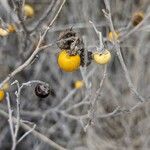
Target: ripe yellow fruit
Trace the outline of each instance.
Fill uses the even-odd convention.
[[[116,31],[112,32],[109,32],[108,37],[109,41],[113,42],[111,41],[117,41],[119,37],[119,32],[114,32]],[[114,37],[113,38],[113,36],[114,36]]]
[[[24,13],[26,17],[33,17],[35,13],[33,7],[31,5],[27,4],[25,4],[23,8]]]
[[[6,36],[10,33],[8,31],[1,28],[0,29],[0,36]]]
[[[111,53],[107,50],[106,49],[103,53],[97,52],[96,51],[93,55],[93,59],[96,63],[101,64],[105,64],[109,63],[109,62],[111,59]]]
[[[75,81],[74,86],[74,88],[79,89],[83,87],[84,85],[84,81],[80,80],[76,80],[78,81]]]
[[[4,100],[5,94],[4,90],[1,90],[0,88],[0,102],[2,102]]]
[[[16,29],[14,25],[13,24],[9,24],[7,30],[9,33],[12,33],[16,31]]]
[[[59,54],[58,57],[58,64],[61,69],[67,72],[71,72],[76,70],[80,67],[81,59],[79,54],[73,55],[74,56],[70,55],[69,54],[66,50],[62,50]]]
[[[8,90],[10,86],[8,82],[7,82],[2,86],[2,90],[7,91]]]
[[[132,19],[132,24],[133,26],[137,26],[144,18],[144,13],[140,11],[141,12],[137,12],[133,14]]]

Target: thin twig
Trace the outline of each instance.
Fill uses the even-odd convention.
[[[113,43],[118,57],[122,67],[123,71],[124,71],[127,82],[130,89],[138,99],[142,102],[144,101],[144,99],[138,92],[135,88],[132,82],[127,68],[124,61],[120,50],[120,46],[119,45],[115,39],[113,39]],[[115,37],[114,35],[115,31],[111,16],[110,8],[108,0],[104,0],[106,8],[107,10],[108,8],[108,14],[107,12],[103,10],[103,13],[104,11],[106,17],[109,21],[110,28],[113,34],[113,37]]]
[[[46,136],[35,130],[34,129],[31,133],[36,137],[42,141],[46,143],[54,148],[58,150],[68,150],[64,148],[56,143],[50,139],[46,137]],[[31,127],[21,122],[20,121],[20,126],[27,131],[31,131],[33,129]],[[9,115],[5,112],[1,110],[0,109],[0,114],[4,117],[8,119],[9,117]],[[12,120],[15,124],[17,120],[15,117],[12,117]]]
[[[89,114],[90,122],[94,120],[95,116],[95,113],[96,109],[95,111],[96,107],[96,102],[98,97],[101,93],[104,82],[105,79],[107,74],[106,75],[107,71],[107,65],[104,66],[104,71],[103,76],[101,80],[100,85],[96,92],[94,97],[91,101],[91,109],[89,110]]]
[[[66,1],[67,0],[63,0],[63,1],[57,12],[52,20],[49,24],[45,31],[44,32],[42,36],[40,36],[40,38],[35,50],[34,51],[28,59],[21,65],[17,68],[11,73],[6,77],[0,85],[0,87],[1,87],[13,77],[18,73],[20,72],[28,66],[32,61],[37,54],[41,49],[39,48],[47,33],[50,28],[53,24],[54,22],[57,18],[62,8]]]
[[[89,21],[92,25],[94,29],[98,36],[99,40],[99,50],[102,51],[104,50],[104,45],[102,39],[102,33],[99,31],[97,29],[95,25],[92,21]]]
[[[11,108],[9,95],[10,94],[6,93],[6,97],[8,109],[9,116],[8,114],[9,120],[9,124],[11,133],[12,141],[12,146],[11,150],[15,150],[17,142],[16,139],[14,128],[13,123],[12,110]]]
[[[42,18],[39,18],[38,22],[32,30],[30,30],[30,33],[34,32],[35,30],[39,28],[39,27],[45,20],[52,10],[56,1],[54,0],[52,0],[50,4],[46,10],[41,17]]]
[[[32,129],[26,132],[21,136],[17,142],[17,145],[19,143],[32,132],[33,132],[34,128],[35,130],[36,125],[34,124],[33,128],[30,128]]]

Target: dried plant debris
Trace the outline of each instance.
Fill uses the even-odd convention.
[[[61,32],[59,36],[59,39],[60,43],[59,41],[58,46],[61,50],[65,50],[64,49],[68,51],[70,55],[74,55],[79,54],[81,58],[81,66],[86,66],[84,65],[88,66],[91,62],[92,56],[92,52],[86,51],[85,49],[83,40],[81,36],[71,28],[70,29],[66,29],[66,30]]]

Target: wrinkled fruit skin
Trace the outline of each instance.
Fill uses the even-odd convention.
[[[71,44],[74,42],[74,39],[76,36],[77,35],[76,32],[75,33],[72,29],[68,29],[60,33],[59,38],[59,40],[63,40],[57,44],[60,49],[70,49]],[[66,41],[67,38],[72,38],[67,40]]]
[[[138,13],[134,13],[132,17],[132,24],[133,26],[137,26],[144,18],[144,13],[142,12],[136,12]]]
[[[64,71],[68,72],[72,72],[76,70],[80,67],[81,59],[79,55],[78,54],[71,56],[69,54],[66,50],[63,50],[59,53],[58,58],[58,64],[60,68]]]
[[[89,66],[91,64],[92,56],[92,52],[88,51],[87,52],[87,56],[86,57],[88,58],[85,58],[85,53],[84,55],[85,52],[84,51],[86,50],[82,49],[80,55],[81,61],[81,65],[82,67],[87,66]]]
[[[2,102],[4,100],[5,94],[4,90],[1,90],[0,88],[0,102]]]
[[[50,93],[50,89],[48,85],[39,83],[39,84],[36,85],[35,89],[35,93],[38,97],[42,98],[46,98]]]
[[[106,49],[103,53],[97,52],[96,51],[93,55],[93,59],[96,63],[104,65],[102,64],[105,64],[109,63],[109,62],[111,59],[111,53],[107,50]]]

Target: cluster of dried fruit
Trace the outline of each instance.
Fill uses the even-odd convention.
[[[60,33],[59,39],[58,46],[61,50],[58,56],[58,64],[60,68],[64,71],[68,72],[72,72],[76,70],[81,66],[83,67],[86,66],[90,65],[92,60],[98,64],[108,64],[111,59],[111,53],[106,49],[102,50],[104,51],[99,51],[97,50],[94,52],[87,51],[84,47],[84,43],[82,38],[81,38],[79,34],[72,30],[72,28],[64,31]],[[35,93],[38,97],[42,98],[46,98],[50,93],[54,96],[54,91],[50,88],[48,84],[44,84],[40,83],[36,85],[35,89]],[[144,18],[144,13],[142,12],[137,12],[133,14],[132,19],[132,24],[133,26],[137,26]],[[6,36],[10,33],[12,33],[16,31],[16,27],[12,24],[8,24],[7,29],[0,28],[0,36]],[[34,14],[34,10],[31,5],[25,4],[23,8],[24,13],[26,17],[33,17],[35,13]],[[115,31],[116,32],[109,32],[108,36],[108,40],[111,42],[116,41],[120,38],[120,33]],[[0,102],[4,100],[5,96],[5,92],[9,89],[9,85],[7,82],[0,90]],[[85,83],[81,80],[78,80],[73,83],[73,87],[77,89],[79,89],[83,87]]]
[[[96,63],[100,64],[104,64],[108,63],[111,57],[111,55],[109,51],[107,50],[102,51],[104,52],[97,52],[99,51],[92,53],[94,52],[87,51],[85,50],[83,40],[76,32],[71,29],[69,29],[60,33],[58,47],[59,47],[61,51],[58,56],[58,64],[59,66],[63,71],[70,72],[77,70],[81,65],[82,67],[90,65],[90,64],[93,59]]]
[[[92,53],[90,51],[86,51],[84,47],[84,43],[82,38],[80,37],[78,33],[77,33],[71,29],[68,29],[60,33],[58,47],[60,48],[61,52],[59,53],[58,60],[59,67],[63,70],[67,72],[71,72],[76,70],[81,66],[88,66],[91,62],[92,57]]]

